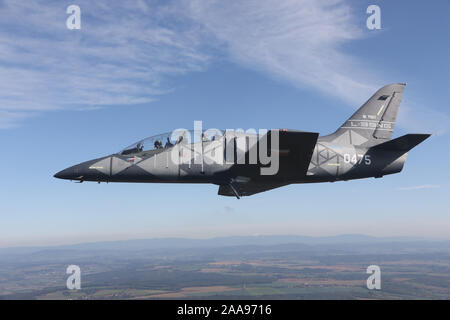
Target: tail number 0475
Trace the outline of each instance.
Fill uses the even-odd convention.
[[[344,161],[345,163],[358,164],[362,164],[369,165],[372,163],[370,155],[354,154],[353,155],[349,154],[344,154]]]

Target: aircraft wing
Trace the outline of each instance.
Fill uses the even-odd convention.
[[[219,186],[218,194],[224,196],[248,196],[259,193],[287,185],[290,183],[263,183],[245,182],[243,183],[234,183],[233,186],[229,185],[223,185]],[[233,191],[233,187],[239,193],[237,194]]]
[[[305,176],[318,138],[319,133],[290,130],[279,130],[279,164],[278,171],[273,175],[266,175],[264,181],[261,181],[261,167],[268,167],[260,164],[237,164],[232,167],[231,171],[234,177],[248,178],[248,181],[236,181],[236,179],[231,179],[229,183],[221,184],[218,193],[219,195],[240,197],[241,196],[248,196],[290,184],[291,181]],[[269,148],[273,149],[275,147],[270,145],[272,131],[267,132],[267,142],[269,142]],[[257,148],[256,144],[253,148]]]
[[[279,137],[280,166],[278,175],[287,178],[296,178],[305,176],[309,166],[319,133],[290,130],[279,130]]]
[[[282,129],[278,131],[279,133],[279,167],[276,176],[279,178],[293,179],[300,178],[306,175],[310,162],[319,134],[314,132],[310,132],[291,130]],[[268,167],[268,165],[264,165],[258,164],[254,165],[244,164],[235,164],[231,170],[235,176],[259,177],[261,172],[261,167]],[[267,132],[267,141],[269,144],[269,149],[273,147],[270,145],[272,130]],[[259,148],[255,144],[252,148]],[[248,163],[248,155],[246,157],[246,163]],[[248,154],[252,151],[250,149],[247,153]]]

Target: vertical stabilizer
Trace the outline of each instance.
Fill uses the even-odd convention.
[[[391,139],[393,133],[397,115],[401,100],[404,88],[406,84],[392,84],[381,88],[344,123],[336,132],[328,136],[323,137],[323,140],[342,145],[356,145],[364,147],[370,147],[387,141]]]

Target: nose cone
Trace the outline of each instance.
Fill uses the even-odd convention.
[[[74,180],[75,178],[75,171],[73,167],[70,167],[60,171],[54,175],[55,178],[62,179]]]
[[[78,164],[62,170],[54,175],[55,178],[62,179],[70,180],[87,181],[108,181],[110,173],[110,163],[111,161],[110,156],[106,157],[95,159]]]

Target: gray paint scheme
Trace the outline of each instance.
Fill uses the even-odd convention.
[[[260,169],[265,166],[259,163],[249,165],[253,148],[259,148],[259,142],[251,146],[229,163],[224,147],[234,139],[226,134],[214,140],[209,140],[188,144],[172,144],[152,150],[118,153],[81,163],[63,170],[54,175],[57,178],[82,181],[113,182],[196,183],[210,183],[219,185],[218,195],[239,197],[247,196],[294,183],[330,182],[373,177],[378,178],[388,174],[398,173],[402,170],[408,151],[429,137],[429,134],[410,134],[391,140],[405,84],[391,84],[380,89],[337,130],[331,134],[319,137],[318,133],[289,130],[276,130],[279,135],[279,171],[274,175],[260,175]],[[197,161],[175,163],[171,157],[176,157],[178,162],[185,159],[190,150]],[[263,137],[250,133],[241,133],[241,137],[245,137],[248,147],[250,139],[259,139]],[[214,156],[222,157],[223,163],[208,163],[205,159]],[[271,130],[267,134],[267,139],[275,131]]]

